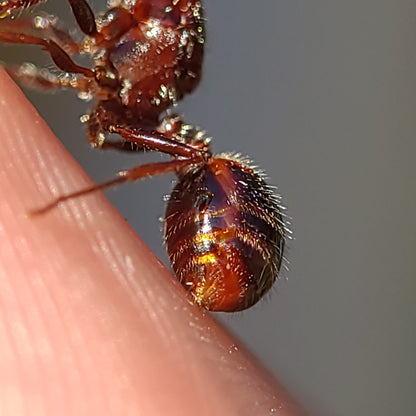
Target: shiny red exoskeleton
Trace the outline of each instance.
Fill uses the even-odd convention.
[[[62,75],[56,75],[26,64],[8,71],[24,85],[45,89],[58,88],[74,88],[82,98],[97,100],[94,108],[86,118],[89,142],[96,148],[113,148],[125,151],[153,150],[170,155],[173,160],[143,165],[121,173],[111,181],[59,198],[36,212],[43,213],[64,201],[121,183],[168,172],[177,173],[178,181],[169,200],[165,217],[165,241],[172,266],[178,279],[190,294],[193,301],[207,309],[215,311],[238,311],[252,306],[270,289],[277,277],[283,257],[286,229],[277,200],[259,172],[240,156],[229,154],[212,155],[207,137],[198,129],[186,124],[177,116],[168,116],[165,111],[196,87],[200,79],[204,44],[204,30],[201,1],[191,0],[122,0],[97,17],[85,0],[68,0],[84,39],[78,42],[62,29],[56,18],[43,15],[30,18],[5,19],[0,22],[0,42],[41,45],[47,52]],[[0,5],[0,17],[13,16],[14,11],[37,4],[41,0],[4,0]],[[77,54],[88,54],[92,61],[91,67],[79,66],[74,59]],[[110,141],[107,136],[111,133],[117,133],[121,139]]]
[[[62,87],[76,89],[84,98],[96,98],[98,101],[87,122],[89,140],[95,146],[123,147],[125,140],[111,144],[105,141],[105,136],[110,132],[118,132],[119,128],[126,127],[127,131],[122,136],[130,142],[151,148],[151,143],[143,142],[141,138],[147,135],[152,143],[165,139],[157,133],[160,115],[177,101],[195,88],[200,79],[203,54],[204,32],[200,1],[176,0],[151,0],[124,1],[96,18],[85,0],[68,0],[81,31],[86,35],[82,42],[77,42],[61,28],[54,17],[39,16],[34,18],[3,21],[0,27],[0,42],[40,45],[49,52],[56,66],[70,76],[60,77],[28,65],[11,69],[15,76],[28,86],[45,89]],[[5,0],[0,6],[0,15],[9,13],[18,5],[31,5],[38,0]],[[93,64],[91,69],[76,64],[71,56],[79,53],[91,55]],[[140,130],[140,137],[133,138],[134,130]],[[163,150],[163,146],[154,150]]]

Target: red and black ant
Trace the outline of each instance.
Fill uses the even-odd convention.
[[[165,217],[164,237],[170,261],[178,279],[191,295],[194,302],[211,311],[239,311],[252,306],[269,290],[278,276],[287,232],[277,199],[258,171],[246,160],[235,154],[211,155],[208,137],[200,130],[184,123],[179,116],[166,116],[166,111],[198,85],[200,79],[204,45],[204,24],[201,1],[191,0],[119,0],[97,18],[85,0],[68,0],[84,39],[80,44],[58,25],[56,18],[40,17],[3,20],[0,25],[0,42],[39,45],[48,52],[55,65],[66,76],[58,76],[30,65],[8,70],[24,85],[45,89],[70,87],[85,96],[95,98],[97,103],[86,120],[89,142],[95,147],[129,151],[152,150],[170,155],[173,160],[142,165],[121,173],[115,179],[56,199],[35,213],[44,213],[61,202],[121,183],[170,172],[176,173],[178,180],[168,202]],[[0,16],[5,17],[42,0],[3,0],[0,4]],[[91,68],[77,65],[71,57],[76,54],[89,54],[93,63]],[[113,142],[106,137],[113,132],[121,138]]]

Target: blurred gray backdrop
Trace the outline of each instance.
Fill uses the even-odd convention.
[[[290,266],[267,299],[246,312],[218,317],[237,334],[279,379],[312,413],[325,416],[374,415],[415,416],[416,370],[415,300],[416,240],[416,166],[416,2],[412,0],[311,1],[307,0],[205,0],[208,39],[202,85],[178,109],[189,121],[206,129],[214,138],[214,151],[234,150],[249,155],[268,172],[271,183],[277,185],[292,218],[295,239],[289,243],[287,254]],[[90,150],[85,140],[85,131],[77,119],[90,107],[70,93],[47,95],[28,92],[29,97],[60,139],[95,181],[107,180],[117,171],[160,156],[121,155]],[[154,251],[166,261],[162,240],[160,218],[165,210],[161,195],[170,193],[173,176],[125,186],[107,193],[110,199]],[[13,46],[0,51],[0,59],[18,62],[31,59],[49,66],[50,61],[36,50]],[[57,0],[37,9],[55,11],[74,27],[66,2]],[[104,1],[95,0],[94,7],[97,12],[105,8]]]

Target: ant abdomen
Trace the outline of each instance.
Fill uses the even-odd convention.
[[[207,161],[189,166],[179,173],[179,180],[173,191],[167,206],[165,222],[165,241],[172,266],[180,282],[191,295],[195,302],[208,310],[230,312],[246,309],[253,305],[270,289],[277,277],[283,256],[285,228],[276,198],[260,174],[245,161],[239,157],[224,154],[213,157]]]

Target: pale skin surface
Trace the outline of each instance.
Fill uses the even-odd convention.
[[[55,196],[80,189],[92,183],[59,142],[17,87],[0,67],[0,386],[0,416],[75,415],[143,415],[148,416],[279,415],[292,416],[304,414],[288,393],[222,328],[206,313],[188,302],[185,293],[169,272],[151,252],[101,193],[70,201],[40,217],[28,217],[28,211],[42,206]]]

